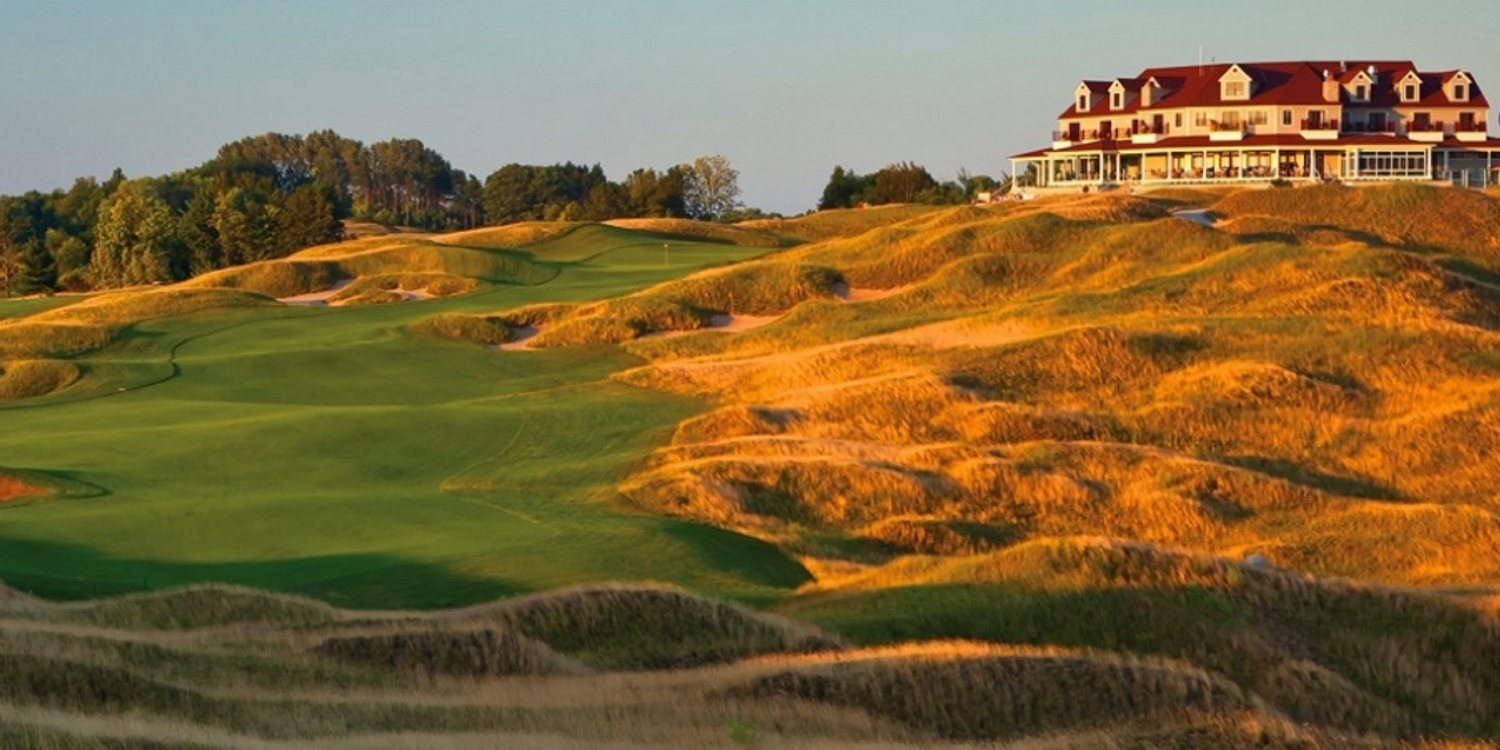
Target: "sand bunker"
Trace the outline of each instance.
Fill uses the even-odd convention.
[[[527,351],[536,350],[531,341],[542,331],[538,326],[521,326],[514,329],[514,338],[506,343],[493,346],[492,349],[496,351]]]
[[[709,323],[709,330],[713,330],[725,332],[741,332],[765,326],[779,320],[781,316],[761,316],[720,314],[712,317]]]
[[[344,279],[336,282],[326,290],[276,299],[279,302],[289,305],[314,306],[325,306],[329,304],[329,299],[354,283],[354,279]]]
[[[424,301],[434,298],[434,294],[429,293],[425,288],[416,290],[400,289],[389,290],[393,293],[400,295],[407,301]]]
[[[350,303],[363,295],[355,295],[345,299],[333,299],[354,283],[354,279],[339,280],[326,290],[277,299],[277,301],[287,305],[310,306],[342,306]],[[425,288],[413,290],[402,288],[382,290],[401,297],[404,302],[432,300],[435,296]]]
[[[851,288],[846,283],[838,282],[832,288],[836,296],[840,299],[847,302],[862,302],[882,299],[896,295],[911,289],[915,285],[907,285],[886,289]]]
[[[1198,223],[1204,226],[1212,228],[1218,224],[1210,214],[1209,209],[1188,209],[1170,212],[1172,217]]]

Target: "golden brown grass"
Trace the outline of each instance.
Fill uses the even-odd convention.
[[[1493,263],[1500,258],[1500,201],[1475,191],[1413,184],[1399,184],[1369,189],[1330,185],[1294,189],[1242,191],[1231,194],[1212,206],[1215,212],[1232,217],[1251,215],[1269,216],[1311,227],[1330,227],[1365,233],[1391,245],[1460,253]]]
[[[629,345],[652,363],[618,376],[627,383],[711,397],[719,408],[683,424],[675,439],[620,489],[630,501],[655,511],[704,520],[764,536],[813,557],[868,559],[897,552],[968,553],[1024,541],[1087,532],[1232,555],[1258,551],[1277,565],[1325,574],[1427,586],[1500,583],[1500,515],[1494,464],[1483,457],[1499,449],[1500,363],[1491,353],[1500,340],[1500,290],[1463,269],[1469,245],[1430,247],[1447,235],[1400,239],[1453,213],[1494,211],[1494,200],[1473,193],[1397,186],[1362,190],[1255,191],[1224,196],[1215,209],[1242,215],[1222,230],[1165,218],[1156,200],[1124,196],[1043,200],[1017,208],[963,208],[911,217],[844,239],[813,243],[735,269],[738,276],[806,264],[870,287],[912,284],[898,294],[856,304],[810,300],[795,305],[773,325],[730,337],[655,339]],[[1258,219],[1249,208],[1287,201],[1327,214],[1327,226]],[[1387,206],[1407,206],[1400,220],[1371,217]],[[709,274],[687,281],[723,291]],[[1355,201],[1341,225],[1338,201]]]
[[[79,368],[70,362],[55,360],[22,360],[8,363],[0,362],[0,400],[31,398],[46,395],[62,390],[77,381],[82,376]]]
[[[684,219],[656,218],[613,219],[604,223],[617,227],[675,238],[721,242],[750,247],[778,247],[784,244],[781,238],[771,232],[752,228],[747,225],[729,225]]]
[[[438,242],[462,246],[499,249],[506,248],[522,248],[559,238],[585,224],[580,222],[523,222],[497,227],[489,227],[446,234],[434,238]]]

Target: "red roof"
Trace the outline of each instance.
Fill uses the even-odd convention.
[[[1374,79],[1368,102],[1351,102],[1341,93],[1342,104],[1351,107],[1391,108],[1396,107],[1488,107],[1487,101],[1476,83],[1470,80],[1468,101],[1450,101],[1445,85],[1458,71],[1418,73],[1422,81],[1419,101],[1400,103],[1396,86],[1408,73],[1417,70],[1411,61],[1294,61],[1237,64],[1252,80],[1250,100],[1225,101],[1220,96],[1219,79],[1236,64],[1230,63],[1148,68],[1133,78],[1119,79],[1128,92],[1138,92],[1146,80],[1155,77],[1165,90],[1150,106],[1142,107],[1140,96],[1130,96],[1124,107],[1117,110],[1110,109],[1108,97],[1102,97],[1088,110],[1078,110],[1076,102],[1059,116],[1065,118],[1083,115],[1126,114],[1147,110],[1188,107],[1324,104],[1323,85],[1324,75],[1348,83],[1362,70]],[[1084,81],[1091,92],[1103,93],[1112,82]]]

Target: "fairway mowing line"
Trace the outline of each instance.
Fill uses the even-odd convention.
[[[563,530],[512,508],[508,508],[501,505],[476,498],[463,496],[450,492],[448,494],[458,500],[494,510],[515,517],[544,529],[549,532],[548,539],[563,536]]]

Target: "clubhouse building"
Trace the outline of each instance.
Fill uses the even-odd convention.
[[[1489,135],[1489,104],[1474,78],[1467,71],[1421,72],[1409,61],[1286,62],[1213,64],[1146,69],[1134,77],[1079,82],[1069,106],[1060,114],[1050,147],[1012,156],[1012,175],[1036,168],[1035,190],[1042,192],[1108,188],[1121,185],[1155,186],[1290,181],[1449,181],[1474,188],[1500,184],[1500,138]]]

